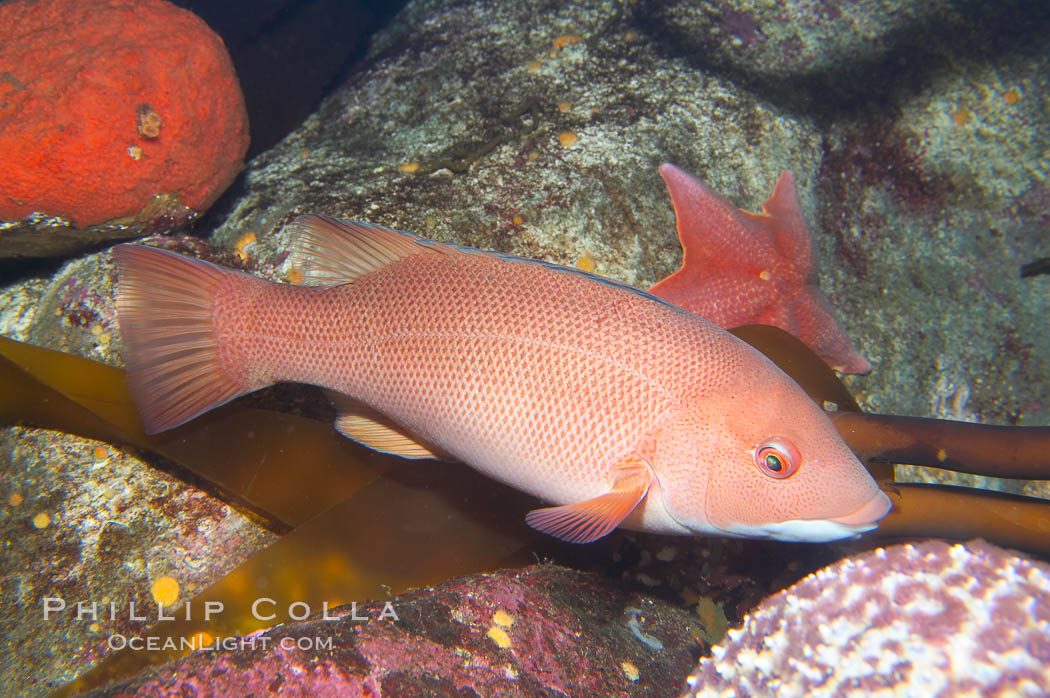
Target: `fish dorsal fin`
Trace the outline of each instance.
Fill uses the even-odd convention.
[[[571,543],[587,543],[592,542],[608,534],[627,518],[648,493],[653,476],[650,466],[642,459],[632,456],[620,462],[613,470],[614,482],[609,492],[594,498],[573,504],[530,511],[526,517],[526,523],[536,529]]]
[[[350,283],[360,277],[408,256],[424,253],[453,253],[456,248],[427,240],[410,234],[367,223],[352,222],[315,214],[305,214],[294,219],[287,227],[293,238],[292,265],[303,273],[303,285],[333,285]]]
[[[685,313],[669,302],[659,297],[625,284],[595,274],[545,261],[436,241],[372,224],[346,221],[316,214],[304,214],[286,225],[293,238],[291,259],[292,266],[303,274],[301,285],[343,285],[395,261],[415,254],[486,255],[508,262],[537,265],[549,270],[581,277],[646,298],[652,301]]]
[[[435,450],[421,444],[414,438],[404,433],[401,427],[380,413],[340,393],[326,390],[338,413],[334,426],[343,435],[368,447],[378,451],[412,459],[443,459]]]

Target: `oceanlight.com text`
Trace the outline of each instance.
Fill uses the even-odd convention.
[[[278,647],[284,650],[318,651],[332,650],[334,646],[332,637],[308,636],[275,638],[264,635],[232,636],[213,638],[199,634],[181,638],[149,636],[143,637],[114,634],[109,637],[108,644],[110,650],[154,651],[208,651],[267,650],[273,647]]]

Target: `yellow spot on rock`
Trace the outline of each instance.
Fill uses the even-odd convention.
[[[42,529],[47,528],[50,524],[51,520],[49,515],[45,512],[41,512],[34,517],[32,522],[34,527],[38,529]]]
[[[709,597],[701,597],[696,603],[696,611],[703,626],[701,633],[703,638],[710,644],[717,644],[725,635],[728,629],[728,621],[721,606]]]
[[[972,115],[969,109],[960,106],[952,115],[952,119],[955,124],[959,126],[964,126],[968,122]]]
[[[411,162],[400,165],[398,168],[399,171],[405,173],[413,173],[419,170],[420,166],[418,162]]]
[[[498,626],[506,628],[512,627],[516,620],[514,616],[505,610],[501,608],[493,615],[493,622]]]
[[[534,60],[526,63],[526,70],[531,73],[539,73],[542,68],[542,62]]]
[[[936,454],[936,457],[939,462],[942,462],[946,461],[948,456],[946,451],[943,449],[939,449]]]
[[[624,674],[630,681],[635,682],[640,678],[640,673],[636,665],[628,661],[623,661],[620,666]]]
[[[578,136],[574,132],[569,131],[559,134],[559,143],[564,147],[572,147],[578,143]]]
[[[511,645],[511,641],[509,636],[505,629],[494,624],[487,632],[487,636],[498,646],[503,649],[508,649]]]
[[[595,260],[589,254],[585,253],[576,260],[576,267],[581,270],[587,272],[594,272],[596,265]]]
[[[23,495],[17,492],[16,492],[9,495],[8,501],[10,505],[16,507],[23,503],[24,499]]]
[[[567,101],[563,101],[558,104],[558,110],[563,113],[568,112],[572,107],[571,103]]]
[[[767,270],[762,270],[759,274],[759,278],[764,281],[770,281],[772,277],[771,273]]]
[[[100,461],[105,459],[107,457],[108,453],[107,449],[100,445],[93,448],[93,456],[95,459]]]
[[[513,224],[516,225],[521,225],[524,223],[524,219],[519,215],[514,215],[512,219]]]
[[[638,40],[638,32],[632,30],[625,33],[623,37],[624,41],[629,43]]]
[[[294,267],[289,270],[287,278],[288,282],[292,284],[302,284],[305,279],[305,273],[301,268]]]
[[[576,35],[564,35],[558,37],[553,40],[552,44],[555,49],[561,49],[568,45],[580,42],[582,40],[580,36]]]
[[[238,257],[242,261],[247,261],[251,246],[253,246],[256,241],[256,236],[254,232],[247,232],[238,239],[234,246],[235,252]]]
[[[171,606],[176,602],[179,594],[179,584],[173,577],[165,575],[156,579],[151,586],[151,593],[155,601],[158,605]]]
[[[1003,98],[1004,102],[1008,105],[1013,105],[1017,103],[1020,99],[1021,95],[1017,90],[1010,90],[1004,93]]]
[[[191,641],[194,647],[199,648],[211,645],[213,643],[214,639],[213,635],[207,631],[201,630],[193,635]]]

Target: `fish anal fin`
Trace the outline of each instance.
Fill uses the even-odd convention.
[[[614,470],[614,480],[611,490],[607,493],[579,503],[530,511],[526,516],[526,523],[533,528],[571,543],[589,543],[604,537],[624,521],[645,497],[652,482],[652,472],[648,464],[636,457],[621,462]]]
[[[286,227],[293,239],[291,260],[294,267],[303,273],[303,285],[337,285],[350,283],[363,276],[405,257],[426,252],[441,254],[456,252],[456,247],[426,240],[410,234],[367,223],[352,222],[314,214],[307,214],[296,218]]]
[[[339,414],[334,422],[335,429],[345,436],[374,450],[411,459],[445,459],[435,450],[422,444],[416,439],[405,433],[402,427],[380,413],[342,394],[332,391],[327,391]]]

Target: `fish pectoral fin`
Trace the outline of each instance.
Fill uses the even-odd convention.
[[[406,434],[402,427],[380,413],[344,395],[331,391],[327,391],[339,413],[334,424],[336,430],[349,438],[377,451],[412,459],[446,459],[435,450],[422,444],[415,438]]]
[[[615,478],[610,492],[579,503],[530,511],[526,516],[526,523],[533,528],[571,543],[590,543],[608,534],[628,517],[646,495],[652,482],[652,472],[648,464],[638,459],[630,459],[617,466],[614,471]]]

